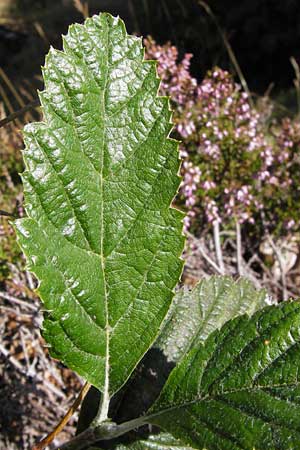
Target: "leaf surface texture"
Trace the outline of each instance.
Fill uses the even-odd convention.
[[[190,447],[184,446],[183,444],[168,433],[161,433],[159,434],[151,434],[148,436],[132,442],[120,444],[114,447],[117,450],[125,450],[129,449],[134,450],[194,450]]]
[[[199,449],[229,450],[300,449],[300,386],[299,382],[300,348],[300,302],[293,302],[283,303],[278,306],[269,306],[257,312],[250,318],[246,315],[238,317],[226,323],[221,330],[213,332],[204,343],[193,347],[183,358],[179,364],[172,372],[159,398],[148,414],[147,421],[159,426],[186,444]]]
[[[29,124],[24,131],[26,147],[24,153],[26,170],[23,174],[27,217],[16,222],[18,238],[31,270],[39,280],[39,292],[47,312],[43,324],[43,335],[49,344],[51,353],[103,392],[110,396],[120,388],[155,339],[172,300],[174,287],[180,276],[182,268],[180,257],[183,246],[181,213],[169,207],[180,182],[177,174],[179,169],[177,142],[167,137],[171,129],[168,99],[157,95],[159,82],[154,61],[144,61],[141,40],[127,34],[122,21],[106,13],[86,20],[85,25],[72,25],[63,41],[63,51],[50,50],[43,70],[45,89],[40,95],[45,122]]]
[[[248,279],[240,279],[235,281],[229,276],[213,276],[209,278],[201,280],[195,287],[191,289],[182,288],[177,291],[165,321],[164,326],[155,346],[163,351],[166,356],[168,361],[177,362],[193,347],[195,347],[204,342],[211,333],[222,326],[227,321],[235,317],[246,313],[250,316],[256,311],[267,305],[267,294],[265,290],[256,290],[253,284]]]

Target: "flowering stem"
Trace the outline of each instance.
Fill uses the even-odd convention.
[[[217,261],[221,274],[223,275],[225,274],[225,270],[224,265],[222,252],[220,240],[220,234],[219,223],[216,219],[213,223],[213,230],[214,242],[216,254]]]
[[[236,217],[236,241],[237,261],[237,269],[239,276],[243,276],[243,269],[242,250],[241,230],[241,227],[238,219]]]

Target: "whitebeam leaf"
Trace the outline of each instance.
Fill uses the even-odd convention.
[[[184,443],[198,449],[231,450],[275,450],[291,450],[300,449],[300,381],[299,377],[300,355],[300,301],[282,303],[278,306],[269,306],[257,312],[250,318],[246,315],[238,317],[226,323],[221,329],[212,333],[203,344],[193,347],[172,372],[158,400],[150,410],[144,421],[156,425],[169,432]]]
[[[24,134],[26,146],[24,153],[26,170],[23,174],[27,218],[16,221],[18,240],[27,258],[29,267],[39,280],[39,292],[47,312],[43,325],[43,335],[49,344],[51,353],[103,392],[106,402],[126,381],[137,364],[156,338],[173,296],[173,290],[181,274],[182,264],[180,257],[183,247],[181,213],[169,206],[179,186],[179,161],[176,141],[168,138],[171,129],[168,99],[157,95],[159,82],[154,61],[144,61],[141,39],[127,35],[122,21],[107,14],[101,14],[86,20],[85,25],[73,25],[64,39],[64,51],[50,50],[43,70],[45,86],[40,98],[44,113],[44,122],[31,124],[25,127]]]

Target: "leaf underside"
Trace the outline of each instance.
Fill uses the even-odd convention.
[[[134,450],[193,450],[192,448],[184,445],[179,441],[167,433],[162,433],[158,434],[151,434],[147,437],[143,438],[138,441],[120,444],[114,447],[117,450],[125,450],[129,449]]]
[[[250,318],[246,315],[238,317],[226,323],[221,330],[213,332],[203,344],[192,348],[172,372],[158,400],[149,412],[147,421],[164,429],[186,444],[198,449],[231,450],[300,449],[300,385],[299,381],[300,351],[300,303],[295,301],[267,307],[257,312]]]
[[[44,113],[44,122],[27,125],[24,130],[25,145],[24,156],[26,170],[23,174],[27,218],[16,221],[18,240],[27,258],[29,268],[39,279],[39,292],[47,312],[43,324],[43,335],[50,346],[50,352],[96,387],[110,396],[124,384],[137,364],[156,338],[173,296],[173,290],[181,274],[182,264],[180,257],[183,247],[181,212],[169,207],[179,185],[177,142],[167,137],[171,129],[168,99],[157,95],[159,82],[154,61],[144,61],[141,39],[127,35],[123,22],[106,13],[86,20],[85,25],[72,25],[63,41],[63,51],[50,50],[43,70],[45,90],[39,94]]]
[[[227,321],[235,317],[246,313],[250,316],[256,311],[267,305],[266,301],[267,295],[266,290],[256,290],[253,284],[246,279],[240,279],[235,281],[229,276],[214,276],[209,278],[201,280],[192,290],[182,288],[177,291],[167,316],[161,333],[155,345],[158,348],[162,350],[168,361],[177,362],[193,347],[197,347],[201,342],[202,344],[212,332],[220,328]]]

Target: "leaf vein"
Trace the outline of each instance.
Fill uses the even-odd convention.
[[[70,195],[68,190],[64,184],[62,179],[60,175],[48,154],[47,153],[44,149],[41,143],[37,139],[35,135],[34,136],[36,142],[39,147],[52,168],[54,173],[56,177],[63,189],[66,194],[66,198],[77,222],[83,234],[83,236],[88,246],[89,250],[93,253],[95,253],[91,247],[91,245],[85,230],[82,223],[77,214],[75,206],[73,204],[72,199]]]

